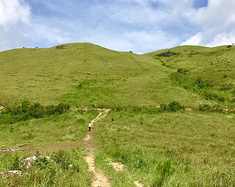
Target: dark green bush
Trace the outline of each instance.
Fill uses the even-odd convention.
[[[19,154],[15,154],[13,158],[12,156],[12,162],[11,163],[10,170],[20,170],[21,168],[21,162]]]
[[[168,52],[159,53],[161,54],[156,54],[156,56],[161,57],[170,57],[175,55],[179,55],[181,53],[177,53],[172,51],[166,51]]]
[[[177,73],[185,73],[189,72],[189,70],[183,69],[181,68],[177,70]]]
[[[160,104],[160,106],[159,111],[162,112],[167,110],[167,105],[165,104]]]
[[[184,109],[184,106],[179,103],[180,102],[174,101],[168,104],[168,110],[171,111],[176,112],[176,111]]]
[[[209,100],[213,100],[221,102],[224,102],[225,100],[225,98],[214,93],[210,93],[206,92],[204,94],[206,99]]]
[[[51,165],[52,165],[52,161],[50,160],[51,159],[45,156],[41,156],[36,158],[38,159],[34,161],[36,162],[33,162],[33,165],[36,166],[37,169],[42,170],[46,169],[47,168]]]
[[[202,89],[207,87],[206,83],[200,78],[199,77],[196,81],[196,83],[198,87],[198,88]]]
[[[204,105],[199,105],[199,111],[211,111],[211,106],[207,104],[202,104]]]
[[[70,107],[69,105],[64,104],[52,105],[46,106],[42,105],[39,103],[30,103],[29,101],[25,100],[19,105],[11,107],[6,107],[4,111],[0,113],[0,123],[6,123],[11,124],[16,123],[20,121],[24,121],[35,118],[42,118],[51,115],[61,115],[61,114],[66,112],[69,111]]]
[[[64,49],[64,46],[62,45],[58,45],[60,46],[56,46],[56,49]]]

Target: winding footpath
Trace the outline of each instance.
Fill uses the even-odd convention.
[[[94,173],[95,176],[91,186],[94,187],[111,187],[111,184],[108,178],[100,171],[95,167],[95,162],[94,149],[92,146],[92,142],[91,144],[92,139],[92,135],[91,131],[88,131],[87,136],[83,139],[84,143],[91,146],[88,146],[89,152],[85,159],[89,167],[89,171]],[[91,121],[92,126],[97,122],[101,120],[107,116],[107,114],[110,110],[111,109],[106,109],[104,114],[103,114],[101,109],[100,112],[98,116],[96,118]]]
[[[19,151],[34,152],[39,150],[41,154],[43,154],[49,151],[56,151],[60,149],[71,149],[83,147],[87,149],[88,153],[86,157],[85,158],[86,163],[87,161],[89,171],[93,173],[94,177],[92,182],[91,187],[112,187],[111,183],[107,177],[99,170],[95,167],[95,155],[96,145],[92,138],[93,138],[92,133],[92,131],[88,131],[88,132],[85,138],[81,141],[72,142],[68,142],[52,143],[41,146],[37,146],[33,147],[29,146],[25,146],[24,149],[12,149],[0,150],[0,151],[15,152]],[[98,109],[99,113],[97,117],[91,121],[91,126],[105,118],[107,114],[111,109]],[[112,160],[107,158],[108,163],[118,172],[123,171],[125,170],[125,166],[120,163],[116,163],[112,162]],[[135,179],[134,184],[137,187],[142,187],[145,185],[140,181]]]

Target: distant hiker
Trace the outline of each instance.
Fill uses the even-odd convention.
[[[88,128],[89,126],[89,130],[87,131],[91,131],[91,125],[93,124],[89,123]]]

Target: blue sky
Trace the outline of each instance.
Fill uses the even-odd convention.
[[[88,42],[100,45],[107,48],[119,51],[133,51],[140,54],[181,45],[200,45],[211,46],[231,44],[235,42],[235,1],[213,0],[108,0],[26,0],[0,0],[0,51],[14,48],[29,47],[50,47],[64,43]]]

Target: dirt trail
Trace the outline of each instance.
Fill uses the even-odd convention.
[[[90,148],[92,147],[90,142],[87,140],[90,140],[92,136],[92,131],[88,133],[87,133],[86,137],[81,141],[82,140],[71,142],[64,142],[50,143],[36,146],[28,145],[24,145],[18,150],[22,151],[34,153],[37,151],[38,151],[42,154],[44,154],[48,152],[49,151],[56,151],[62,149],[68,150],[81,148],[82,147],[86,148]],[[98,109],[100,112],[98,116],[94,119],[91,121],[92,125],[100,120],[101,120],[107,116],[107,113],[112,109],[108,109],[104,110]],[[94,142],[93,143],[94,145]]]
[[[92,183],[92,187],[111,187],[111,184],[108,178],[104,175],[95,167],[95,162],[94,149],[92,146],[92,142],[91,144],[92,138],[92,134],[91,132],[92,131],[88,132],[86,137],[84,139],[85,144],[90,145],[89,147],[88,145],[89,151],[89,153],[87,157],[85,157],[86,162],[87,162],[89,167],[89,171],[94,173],[95,177]],[[92,126],[97,122],[101,120],[107,116],[107,114],[110,110],[111,109],[106,109],[104,115],[101,110],[99,114],[95,119],[94,118],[91,122]]]
[[[82,141],[68,142],[52,143],[46,144],[42,146],[36,146],[24,145],[24,146],[21,151],[23,151],[35,153],[35,151],[39,151],[42,155],[43,154],[49,151],[56,151],[60,149],[65,149],[69,150],[71,149],[83,147],[88,149],[89,150],[88,155],[85,159],[88,164],[89,168],[89,171],[94,173],[94,178],[91,186],[94,187],[110,187],[112,186],[108,178],[99,171],[95,166],[95,158],[94,154],[95,150],[95,142],[93,142],[92,137],[92,130],[88,132],[86,136]],[[92,126],[97,122],[103,119],[107,116],[107,113],[112,109],[97,109],[100,111],[98,116],[94,119],[91,122]]]
[[[91,152],[85,159],[89,166],[89,171],[94,173],[95,177],[93,181],[91,186],[94,187],[111,187],[111,184],[108,178],[95,168],[94,159],[94,153]]]
[[[111,184],[108,178],[99,171],[95,166],[95,158],[94,154],[95,150],[95,144],[92,140],[92,131],[88,131],[87,135],[86,136],[82,141],[70,142],[52,143],[41,146],[34,146],[36,147],[26,146],[25,145],[24,150],[28,152],[34,152],[38,149],[41,154],[43,154],[49,151],[55,151],[61,149],[70,149],[79,148],[83,147],[88,149],[89,151],[88,156],[84,158],[88,164],[89,168],[89,171],[94,173],[94,179],[92,183],[92,187],[111,187]],[[94,119],[91,122],[92,126],[97,122],[103,119],[107,116],[107,114],[111,109],[102,110],[100,109],[99,115]]]
[[[86,136],[82,141],[68,142],[53,143],[45,144],[42,146],[38,146],[22,145],[23,148],[16,149],[12,149],[14,148],[0,150],[1,151],[23,151],[35,153],[35,151],[39,151],[42,155],[49,151],[56,151],[60,149],[64,149],[68,150],[76,148],[80,148],[83,147],[88,149],[88,154],[85,158],[86,163],[87,162],[89,169],[89,171],[94,173],[94,178],[91,186],[94,187],[110,187],[112,186],[108,178],[100,171],[95,167],[95,154],[94,154],[96,147],[96,145],[92,138],[92,131],[88,131],[88,132]],[[91,121],[92,126],[97,122],[102,120],[103,119],[107,116],[107,113],[112,109],[97,109],[100,111],[97,117]],[[106,161],[108,161],[111,166],[118,172],[120,172],[124,171],[125,167],[120,163],[116,163],[112,162],[112,160],[108,158]],[[141,181],[137,180],[133,182],[136,187],[144,187],[144,185]]]

